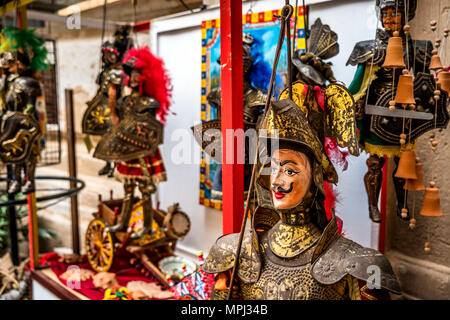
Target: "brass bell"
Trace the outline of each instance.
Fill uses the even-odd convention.
[[[416,167],[416,159],[415,152],[410,150],[411,149],[406,149],[408,150],[403,151],[400,158],[399,163],[395,177],[399,178],[417,180]]]
[[[413,77],[412,75],[408,75],[408,71],[407,70],[403,70],[403,75],[400,76],[398,84],[397,89],[395,100],[396,103],[405,104],[407,105],[416,103],[414,96],[414,82]]]
[[[443,69],[443,64],[442,66],[441,60],[436,49],[435,48],[432,52],[433,55],[432,55],[429,67],[429,69],[435,71]]]
[[[389,38],[388,45],[386,51],[386,55],[385,60],[381,68],[405,68],[406,66],[404,59],[404,55],[403,48],[402,39],[399,35],[399,32],[396,31],[390,39]]]
[[[440,71],[438,75],[438,79],[440,84],[440,88],[450,94],[450,72],[446,71]]]
[[[430,183],[430,187],[425,189],[425,194],[420,214],[424,216],[434,217],[438,217],[443,215],[440,205],[439,189],[435,187],[435,182],[431,181]]]

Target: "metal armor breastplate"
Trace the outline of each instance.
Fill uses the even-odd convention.
[[[241,283],[241,291],[244,299],[249,300],[340,300],[349,299],[346,278],[333,285],[323,285],[318,282],[312,277],[310,260],[315,247],[315,245],[295,257],[288,259],[280,258],[273,253],[269,246],[267,233],[262,235],[260,246],[261,250],[262,266],[261,275],[257,282],[251,284]]]

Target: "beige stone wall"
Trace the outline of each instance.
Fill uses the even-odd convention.
[[[424,190],[409,196],[408,204],[411,212],[415,206],[415,212],[414,216],[417,221],[416,229],[411,230],[408,223],[396,217],[394,191],[391,183],[388,190],[387,253],[401,282],[406,298],[429,299],[450,299],[450,243],[449,239],[450,229],[450,152],[449,144],[450,140],[450,128],[441,131],[437,130],[433,131],[440,143],[437,154],[431,151],[429,140],[431,132],[424,135],[419,139],[417,147],[417,156],[422,160],[424,167],[424,179],[426,187],[431,180],[435,181],[440,191],[441,206],[443,213],[442,217],[424,217],[419,214],[424,194]],[[442,38],[443,30],[447,24],[450,7],[450,0],[419,0],[415,19],[411,23],[413,39],[427,39],[435,41],[437,35]],[[445,65],[450,65],[450,44],[447,44],[446,50],[442,49],[443,53],[447,52],[447,57],[442,53],[442,60]],[[438,20],[438,28],[434,35],[430,29],[430,20]],[[431,252],[425,252],[424,248],[425,242],[431,242]],[[390,166],[392,172],[393,165],[392,160]]]

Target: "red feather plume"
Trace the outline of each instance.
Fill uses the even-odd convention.
[[[159,101],[160,107],[157,112],[157,116],[162,123],[165,124],[167,115],[171,104],[172,91],[171,80],[167,73],[162,60],[154,55],[152,53],[148,47],[142,47],[140,48],[133,48],[128,51],[123,61],[123,64],[134,57],[136,60],[135,66],[141,74],[139,81],[140,85],[140,94],[145,94]]]

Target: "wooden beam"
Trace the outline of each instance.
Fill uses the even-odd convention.
[[[237,150],[238,142],[237,144],[233,133],[237,130],[243,130],[243,63],[242,24],[242,0],[220,0],[221,34],[221,120],[223,143],[222,147],[223,151],[222,178],[223,204],[223,234],[239,232],[241,225],[244,212],[244,164],[238,162],[238,151],[242,154],[242,150]]]
[[[85,11],[93,9],[100,7],[104,5],[104,0],[86,0],[69,6],[58,11],[57,10],[57,14],[63,16],[67,16],[71,15],[75,13],[79,13]],[[123,0],[107,0],[107,5],[118,2]]]
[[[21,0],[15,1],[17,0],[10,0],[5,6],[1,5],[0,6],[0,15],[3,15],[18,8],[23,7],[30,3],[36,1],[34,0]]]
[[[22,29],[27,29],[28,27],[27,10],[25,6],[24,6],[17,8],[16,13],[17,11],[17,26]]]
[[[66,124],[67,132],[66,131],[68,154],[69,176],[73,178],[77,178],[76,148],[75,147],[76,141],[75,137],[74,114],[73,91],[72,89],[65,89],[66,120]],[[72,245],[73,253],[80,254],[79,226],[78,199],[77,194],[71,195],[71,216],[72,238]],[[74,182],[70,182],[70,188],[76,188],[76,183]]]

